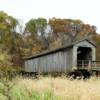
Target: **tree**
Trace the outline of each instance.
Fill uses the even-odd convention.
[[[53,30],[52,36],[54,37],[54,41],[55,40],[60,37],[61,39],[62,37],[62,45],[65,44],[66,40],[68,42],[69,41],[70,42],[74,41],[78,39],[82,39],[83,37],[91,35],[95,35],[96,31],[96,27],[94,26],[90,26],[89,24],[85,24],[80,20],[66,19],[53,18],[49,20],[49,24],[50,24]]]
[[[95,40],[96,48],[96,59],[99,60],[100,60],[100,35],[98,34],[96,34],[93,38],[94,42]]]
[[[44,46],[43,45],[44,49],[47,49],[48,47],[48,42],[45,35],[46,35],[45,31],[47,24],[47,20],[44,18],[38,18],[36,22],[38,22],[36,24],[37,28],[36,26],[37,30],[37,32],[40,38],[40,40]]]
[[[33,19],[29,20],[26,24],[24,34],[25,35],[27,35],[28,34],[29,36],[30,34],[33,39],[37,37],[36,24],[36,19]]]
[[[40,53],[43,49],[47,48],[47,42],[45,36],[45,29],[47,24],[47,20],[43,18],[40,18],[36,19],[32,19],[27,22],[26,25],[24,33],[24,37],[26,34],[26,37],[28,42],[31,41],[32,45],[29,47],[32,51],[33,53],[39,51]],[[40,45],[41,48],[39,48]]]
[[[11,48],[8,49],[12,51],[14,51],[10,49],[13,49],[15,45],[14,46],[15,36],[17,23],[18,23],[16,19],[11,16],[8,15],[2,11],[0,13],[0,41],[3,45],[4,48],[6,48],[6,45]]]

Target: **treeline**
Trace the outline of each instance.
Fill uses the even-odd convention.
[[[100,53],[99,55],[100,47],[100,34],[99,36],[96,32],[96,28],[95,26],[83,23],[81,20],[65,19],[56,18],[52,18],[48,20],[44,18],[30,19],[25,25],[24,30],[20,22],[20,21],[13,17],[2,11],[0,11],[0,53],[4,53],[5,51],[9,56],[10,54],[10,61],[15,64],[17,64],[21,63],[21,58],[25,56],[36,54],[44,51],[48,51],[53,49],[58,48],[74,41],[87,37],[92,40],[95,40],[96,43],[98,48],[97,51],[98,51],[98,55],[97,58],[100,59]]]

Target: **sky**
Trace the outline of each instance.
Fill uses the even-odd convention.
[[[12,16],[18,19],[22,20],[23,24],[24,23],[28,22],[31,18],[34,18],[43,17],[48,19],[53,17],[62,18],[79,19],[83,21],[83,22],[87,24],[94,25],[97,27],[97,32],[100,33],[100,12],[99,14],[100,6],[100,0],[0,0],[0,11],[3,11]]]

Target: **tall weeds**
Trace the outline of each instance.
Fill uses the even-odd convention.
[[[4,80],[4,82],[0,81],[0,100],[100,100],[100,78],[94,77],[90,78],[92,79],[85,80],[81,79],[82,80],[71,80],[65,77],[55,77],[57,78],[51,77],[41,77],[37,79],[27,78],[20,77],[16,77],[10,81]]]

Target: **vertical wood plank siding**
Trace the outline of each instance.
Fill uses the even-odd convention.
[[[25,60],[25,71],[28,72],[38,72],[42,73],[46,72],[44,73],[53,72],[68,72],[72,70],[72,66],[73,68],[77,63],[77,48],[80,47],[90,47],[92,50],[92,57],[93,59],[91,60],[95,60],[95,46],[93,44],[86,40],[82,41],[81,41],[77,43],[70,47],[64,48],[60,50],[53,52],[49,52],[51,53],[44,54],[40,56],[38,56]]]
[[[72,62],[71,64],[72,60],[72,47],[70,50],[58,51],[60,52],[53,53],[39,57],[35,58],[25,61],[25,71],[28,72],[39,72],[41,73],[46,72],[44,73],[51,72],[65,72],[69,70],[71,70],[72,66]]]

